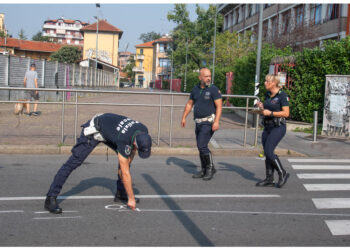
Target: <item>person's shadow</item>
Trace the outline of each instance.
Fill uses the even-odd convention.
[[[186,172],[190,174],[194,174],[197,173],[197,166],[190,161],[175,157],[170,157],[166,159],[166,164],[169,165],[173,164],[180,167]]]
[[[241,176],[245,179],[256,182],[260,181],[262,180],[255,177],[255,173],[248,171],[245,169],[239,166],[234,165],[224,162],[217,163],[224,167],[220,167],[219,170],[220,171],[231,171],[235,172]]]
[[[70,190],[60,195],[61,199],[58,200],[58,204],[64,200],[69,196],[73,196],[83,192],[91,188],[96,187],[101,187],[109,190],[113,195],[114,196],[116,192],[117,188],[116,183],[116,179],[111,179],[103,177],[96,177],[88,179],[82,181],[77,185]],[[137,188],[136,189],[134,183],[133,186],[134,194],[139,194],[139,190]]]

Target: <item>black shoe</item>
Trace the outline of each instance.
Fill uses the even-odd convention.
[[[199,178],[203,178],[206,174],[206,163],[205,156],[201,154],[200,155],[201,167],[201,171],[193,175],[192,174],[192,178],[196,179]]]
[[[281,176],[280,177],[277,184],[276,185],[277,188],[281,188],[287,181],[288,177],[289,179],[290,174],[286,172]]]
[[[59,207],[56,201],[56,197],[54,196],[47,196],[47,199],[46,197],[44,208],[47,210],[51,213],[58,214],[62,213],[62,208]]]
[[[30,116],[31,116],[31,112],[27,113],[29,112],[24,112],[25,115]]]
[[[128,197],[126,193],[126,191],[122,190],[117,190],[117,191],[114,198],[114,202],[120,202],[127,203],[128,199]],[[135,202],[138,203],[140,202],[140,199],[135,197]]]
[[[39,112],[32,112],[31,115],[36,116],[40,115],[39,114]]]
[[[207,181],[212,179],[214,175],[216,172],[216,170],[214,166],[211,153],[207,154],[209,155],[204,155],[204,157],[206,165],[206,172],[204,178],[203,176],[203,180]]]
[[[263,187],[270,186],[274,186],[275,184],[275,182],[273,180],[269,179],[268,180],[267,178],[263,180],[256,183],[256,186]]]

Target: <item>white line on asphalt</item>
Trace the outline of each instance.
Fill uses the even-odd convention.
[[[218,143],[217,143],[215,139],[211,138],[210,142],[215,149],[219,149],[220,147]]]
[[[297,158],[295,159],[288,159],[289,162],[293,162],[298,163],[302,162],[309,163],[341,163],[350,163],[350,159],[311,159]]]
[[[304,184],[304,188],[305,187],[307,191],[350,191],[350,184],[345,184],[346,183],[342,184]]]
[[[160,199],[169,198],[280,198],[280,195],[272,194],[267,195],[255,194],[196,194],[190,195],[182,194],[178,194],[176,195],[136,195],[137,198],[141,198],[143,199],[148,198],[152,199],[153,198],[162,198]],[[114,196],[110,195],[106,196],[58,196],[57,199],[110,199],[114,198]],[[31,200],[43,200],[47,197],[43,196],[41,197],[0,197],[0,201],[10,201]]]
[[[326,223],[332,234],[333,235],[350,235],[350,220],[325,220]]]
[[[37,214],[48,214],[51,212],[47,211],[37,211],[33,213]],[[66,210],[63,212],[68,213],[76,213],[80,211],[66,211]]]
[[[32,219],[39,220],[43,220],[58,219],[79,219],[83,216],[78,216],[66,217],[61,216],[57,217],[35,217]]]
[[[343,208],[350,208],[350,198],[313,198],[312,200],[315,205],[317,209],[326,209]]]
[[[331,173],[319,173],[315,174],[297,174],[298,178],[301,179],[350,179],[350,174],[346,173],[337,173],[335,174]]]
[[[292,165],[292,168],[298,170],[350,170],[350,165]]]
[[[6,211],[0,211],[0,213],[22,213],[25,211],[21,210],[10,210]]]
[[[213,210],[215,211],[209,210],[185,210],[187,209],[181,210],[177,210],[157,209],[139,209],[139,212],[163,212],[184,213],[213,213],[234,214],[259,214],[276,215],[280,215],[311,216],[335,216],[346,217],[350,217],[350,214],[322,213],[305,213],[299,212],[301,213],[295,212],[270,212],[262,211],[264,212],[258,211],[227,211]],[[114,209],[120,212],[133,211],[129,209],[124,208],[126,209]]]

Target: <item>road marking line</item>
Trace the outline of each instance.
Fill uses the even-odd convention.
[[[215,149],[219,149],[220,147],[218,143],[217,143],[215,139],[211,138],[210,142]]]
[[[302,162],[309,163],[350,163],[350,159],[309,159],[298,158],[294,159],[288,159],[289,162],[293,162],[298,163]]]
[[[47,211],[37,211],[33,213],[37,214],[48,214],[51,212]],[[80,211],[66,211],[66,210],[63,212],[68,213],[76,213]]]
[[[350,170],[350,165],[292,165],[292,168],[296,170]]]
[[[350,184],[303,184],[307,191],[350,191]]]
[[[317,209],[325,209],[342,208],[350,208],[350,198],[313,198],[312,200]]]
[[[301,179],[350,179],[350,174],[346,173],[339,173],[335,174],[331,173],[319,173],[315,174],[297,174],[298,178]]]
[[[283,215],[310,216],[335,216],[346,217],[350,217],[350,214],[322,213],[305,213],[299,212],[301,213],[295,212],[270,212],[262,211],[264,212],[258,211],[223,211],[213,210],[215,211],[209,210],[185,210],[187,209],[181,210],[160,209],[139,209],[139,212],[163,212],[184,213],[213,213],[234,214],[256,214],[277,215]],[[127,209],[115,209],[119,212],[124,212],[128,211],[130,212],[133,210]]]
[[[169,198],[280,198],[280,195],[272,194],[267,195],[255,194],[200,194],[188,195],[184,194],[180,194],[176,195],[136,195],[135,197],[144,199],[151,198],[149,199],[156,198],[162,198],[160,199]],[[114,198],[114,196],[110,195],[106,196],[58,196],[57,199],[110,199]],[[43,200],[47,197],[43,196],[41,197],[0,197],[0,201],[11,201],[32,200]]]
[[[328,227],[332,234],[333,235],[350,235],[350,220],[325,220],[326,223]]]
[[[25,211],[21,210],[10,210],[6,211],[0,211],[0,213],[22,213]]]
[[[39,220],[43,220],[58,219],[79,219],[83,216],[78,216],[66,217],[61,216],[57,217],[35,217],[32,219]]]

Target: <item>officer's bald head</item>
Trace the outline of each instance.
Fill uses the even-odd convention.
[[[203,68],[201,69],[200,70],[199,75],[199,79],[203,85],[203,83],[206,85],[210,85],[211,81],[211,71],[207,68]]]

